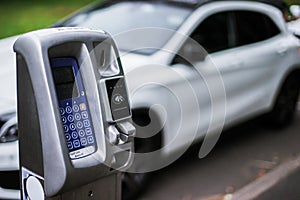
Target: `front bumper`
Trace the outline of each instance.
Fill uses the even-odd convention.
[[[16,141],[17,142],[1,143],[0,144],[0,199],[11,200],[16,199],[14,200],[20,199],[19,172],[19,161],[18,142]]]
[[[0,199],[7,200],[19,200],[21,199],[20,195],[20,191],[19,190],[7,189],[0,188]]]

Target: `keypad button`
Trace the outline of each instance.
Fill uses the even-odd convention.
[[[79,132],[78,133],[80,137],[84,137],[85,135],[85,134],[84,130],[79,130]]]
[[[86,105],[83,103],[80,104],[80,109],[81,111],[86,110]]]
[[[66,134],[65,136],[67,141],[70,141],[71,139],[71,138],[70,134]]]
[[[73,123],[72,122],[69,126],[72,131],[74,131],[76,129],[76,125]]]
[[[92,136],[89,136],[87,139],[89,144],[95,143],[94,142],[94,140]]]
[[[65,114],[65,112],[64,108],[60,107],[60,114],[63,115]]]
[[[80,114],[82,114],[82,118],[85,119],[89,118],[88,117],[88,113],[85,111],[84,111]]]
[[[72,108],[69,106],[66,107],[66,111],[68,114],[72,113]]]
[[[69,122],[73,122],[74,120],[74,119],[73,115],[68,115],[68,117],[67,118]]]
[[[74,112],[78,112],[79,110],[79,106],[77,105],[73,105],[73,110]]]
[[[80,113],[76,113],[75,116],[75,118],[78,122],[81,118],[81,117]]]
[[[68,132],[69,129],[67,125],[64,125],[63,127],[65,132]]]
[[[86,135],[91,135],[92,133],[92,132],[91,128],[87,128],[85,129]]]
[[[81,138],[81,145],[85,146],[86,144],[87,146],[87,139],[85,138]]]
[[[76,148],[80,147],[80,143],[79,140],[74,140],[73,142],[74,148]]]
[[[83,129],[83,123],[80,121],[77,122],[77,127],[81,129],[82,127]]]
[[[67,121],[66,117],[62,116],[62,118],[61,119],[63,124],[65,124]]]
[[[72,150],[73,148],[73,146],[72,142],[67,142],[67,146],[69,150]]]
[[[89,127],[90,125],[90,124],[89,120],[84,120],[83,123],[85,127]]]
[[[73,139],[77,139],[78,137],[78,133],[76,132],[72,132],[72,137]]]

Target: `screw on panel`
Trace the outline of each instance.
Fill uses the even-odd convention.
[[[89,191],[88,196],[89,197],[93,197],[93,191]]]

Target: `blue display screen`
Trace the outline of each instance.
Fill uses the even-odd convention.
[[[73,97],[77,97],[79,95],[78,92],[78,88],[75,80],[74,71],[72,66],[64,66],[66,67],[61,67],[53,68],[53,74],[54,80],[56,87],[57,92],[60,100],[69,99]]]
[[[70,153],[69,154],[71,159],[75,159],[83,157],[91,154],[96,151],[96,146],[94,130],[92,125],[89,108],[86,98],[83,83],[79,69],[76,59],[72,58],[55,58],[50,60],[57,96],[59,104],[59,108],[67,146]]]

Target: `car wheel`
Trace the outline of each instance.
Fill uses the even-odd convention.
[[[122,200],[131,200],[136,199],[139,194],[146,188],[148,181],[149,180],[151,176],[151,172],[145,173],[131,173],[125,172],[124,174],[123,172],[122,185]],[[138,153],[147,153],[155,151],[161,148],[161,131],[153,136],[148,138],[135,138],[134,140],[135,152]],[[151,120],[145,112],[137,111],[133,111],[132,116],[133,116],[133,120],[139,127],[143,127],[149,124],[150,122],[155,123],[160,123],[155,119]],[[137,127],[137,136],[140,130]],[[145,160],[145,165],[147,165],[146,161]]]
[[[291,123],[294,117],[299,96],[299,80],[297,80],[296,76],[291,76],[291,77],[287,79],[283,85],[272,110],[267,116],[268,121],[270,125],[274,126],[277,128],[282,128],[286,126]]]
[[[149,177],[148,173],[127,173],[127,172],[123,174],[122,183],[122,200],[131,200],[136,199],[138,195],[145,187],[147,183],[147,181]]]

